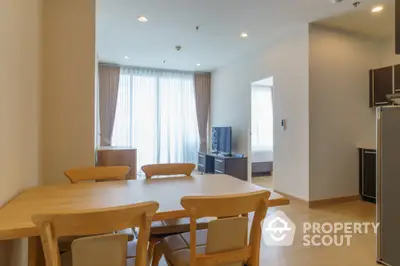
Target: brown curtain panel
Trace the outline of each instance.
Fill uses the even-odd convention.
[[[195,89],[196,107],[198,124],[200,140],[200,152],[207,152],[207,129],[209,114],[210,105],[211,83],[211,73],[195,73],[194,84]]]
[[[117,101],[119,83],[120,75],[120,67],[118,66],[103,64],[99,64],[99,99],[100,121],[100,146],[111,146],[111,140],[112,136],[115,117]]]

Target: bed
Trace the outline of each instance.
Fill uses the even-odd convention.
[[[270,175],[273,169],[273,152],[271,148],[263,147],[253,147],[252,154],[252,172],[253,176],[262,175]]]

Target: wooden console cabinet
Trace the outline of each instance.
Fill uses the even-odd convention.
[[[130,166],[130,172],[127,177],[127,179],[136,179],[137,175],[137,150],[132,148],[126,148],[106,147],[102,147],[97,150],[96,166]]]
[[[224,156],[215,154],[199,152],[198,157],[198,171],[204,173],[221,174],[225,174],[230,175],[242,180],[247,181],[248,179],[248,161],[247,157],[239,157],[234,155],[232,156]]]

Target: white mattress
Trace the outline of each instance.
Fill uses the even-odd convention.
[[[253,163],[262,162],[272,162],[273,160],[273,152],[272,150],[262,149],[253,149],[252,152],[252,161]]]

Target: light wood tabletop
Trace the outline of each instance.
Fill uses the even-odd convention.
[[[106,208],[148,201],[157,201],[160,205],[159,210],[153,219],[157,220],[181,218],[189,216],[180,204],[182,196],[208,196],[238,194],[266,189],[226,175],[197,175],[199,176],[158,178],[145,180],[135,180],[94,183],[84,183],[53,186],[46,186],[31,188],[21,193],[0,209],[0,240],[39,236],[38,230],[30,218],[37,214],[70,212],[90,210],[98,208]],[[273,191],[269,202],[271,207],[289,204],[289,200]]]

